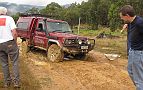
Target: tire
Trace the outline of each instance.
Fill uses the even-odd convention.
[[[22,43],[21,47],[22,45],[21,52],[22,50],[22,55],[27,56],[27,54],[30,50],[30,47],[28,45],[28,41],[22,41],[21,45]]]
[[[59,62],[63,61],[64,55],[64,54],[59,46],[55,44],[51,44],[53,45],[50,45],[49,49],[48,47],[47,57],[49,61],[54,62]]]

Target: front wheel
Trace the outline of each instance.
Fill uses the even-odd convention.
[[[55,44],[54,44],[50,45],[50,47],[48,49],[47,56],[49,61],[54,62],[58,62],[63,61],[64,55],[64,54],[59,46]]]

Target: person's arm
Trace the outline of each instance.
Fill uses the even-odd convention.
[[[12,31],[11,29],[12,35],[15,41],[17,41],[18,33],[17,35],[16,29],[13,29]]]
[[[12,34],[14,40],[17,40],[18,33],[17,35],[16,28],[17,28],[13,18],[11,17],[9,18],[10,22],[9,22]]]

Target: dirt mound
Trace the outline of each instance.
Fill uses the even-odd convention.
[[[28,58],[25,58],[24,62],[26,63],[31,71],[31,72],[35,77],[40,82],[41,90],[48,90],[46,89],[53,90],[135,90],[135,88],[131,80],[130,79],[126,70],[127,60],[118,58],[117,60],[111,61],[106,58],[103,53],[92,51],[89,53],[89,57],[90,57],[87,61],[75,60],[71,60],[65,61],[58,63],[52,63],[48,62],[45,55],[33,52],[29,52],[28,54]]]
[[[111,33],[109,34],[107,34],[104,32],[100,33],[99,33],[96,38],[110,38],[112,39],[117,38],[121,38],[119,36],[111,35]]]

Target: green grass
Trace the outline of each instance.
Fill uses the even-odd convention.
[[[94,50],[104,53],[111,53],[120,54],[123,58],[127,58],[127,50],[126,39],[124,36],[123,38],[111,39],[96,39],[96,45],[94,49]]]
[[[122,33],[121,35],[120,30],[121,29],[116,30],[115,32],[111,32],[109,28],[106,28],[100,27],[99,30],[84,30],[86,29],[82,30],[84,29],[79,30],[79,35],[85,36],[89,36],[93,37],[98,35],[99,34],[103,32],[105,32],[105,34],[110,34],[116,36],[126,36],[126,32]],[[77,29],[73,29],[74,33],[77,34],[78,34],[78,30]]]
[[[114,36],[118,36],[121,38],[109,39],[111,38],[107,38],[97,39],[96,37],[96,44],[94,50],[97,51],[104,53],[113,53],[120,54],[123,58],[127,58],[127,50],[126,37],[127,33],[125,32],[124,31],[121,35],[120,30],[116,30],[115,32],[111,32],[109,28],[99,28],[99,30],[80,30],[80,31],[79,35],[86,36],[94,37],[94,38],[98,35],[103,32],[105,32],[105,34],[110,34]],[[74,30],[75,34],[77,34],[77,30]]]

